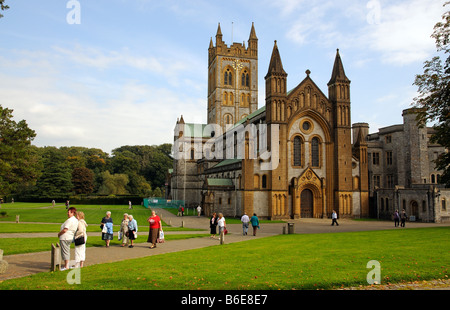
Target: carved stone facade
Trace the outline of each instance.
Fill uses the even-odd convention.
[[[253,24],[251,29],[247,47],[243,44],[226,45],[222,40],[222,33],[219,25],[214,46],[212,38],[209,46],[208,73],[208,124],[186,123],[182,116],[177,121],[174,137],[174,151],[183,153],[185,157],[176,157],[170,179],[169,199],[185,199],[188,205],[201,204],[207,215],[213,212],[222,212],[226,216],[241,216],[244,212],[272,219],[307,218],[328,218],[334,209],[342,217],[369,217],[369,204],[367,154],[367,142],[363,137],[365,126],[351,126],[350,81],[345,74],[338,49],[328,87],[328,96],[323,93],[310,77],[311,73],[308,69],[305,77],[293,90],[287,91],[287,74],[284,70],[276,40],[265,79],[265,105],[257,110],[258,94],[258,49],[256,33]],[[352,146],[352,132],[355,142]]]
[[[370,194],[376,212],[375,217],[386,219],[390,219],[395,210],[405,209],[407,214],[412,220],[428,222],[445,222],[450,221],[450,211],[448,207],[450,200],[450,190],[439,183],[442,172],[435,169],[434,161],[440,153],[445,152],[445,148],[429,141],[434,129],[427,127],[418,127],[416,119],[417,109],[411,108],[403,111],[403,124],[394,125],[382,128],[376,133],[367,135],[368,150]]]

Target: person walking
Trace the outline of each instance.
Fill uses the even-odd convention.
[[[221,234],[224,233],[226,229],[226,222],[225,218],[224,218],[222,213],[219,213],[218,215],[218,219],[217,223],[219,230],[219,237],[223,235]]]
[[[393,217],[394,217],[394,227],[399,227],[400,216],[398,210],[395,210]]]
[[[128,238],[130,242],[129,248],[133,248],[134,247],[133,242],[136,238],[138,230],[138,227],[137,222],[134,218],[133,215],[128,215],[128,230],[127,235],[128,233]]]
[[[401,213],[400,220],[401,218],[401,227],[405,227],[405,224],[407,217],[405,210],[403,209]]]
[[[198,217],[202,216],[201,215],[201,211],[202,209],[200,205],[198,205],[197,210]]]
[[[159,232],[162,228],[161,221],[160,217],[158,216],[154,210],[152,210],[152,215],[148,218],[149,226],[149,234],[147,242],[151,243],[150,249],[155,248],[156,246],[157,241]]]
[[[253,230],[253,236],[256,236],[256,232],[258,228],[259,230],[259,220],[256,214],[257,213],[254,213],[250,220]]]
[[[247,214],[246,213],[245,211],[244,214],[241,218],[241,220],[243,227],[243,234],[244,236],[247,235],[248,231],[249,224],[250,220]]]
[[[76,264],[75,267],[77,267],[82,268],[84,264],[85,260],[87,236],[87,233],[86,233],[88,225],[85,220],[85,217],[84,212],[78,211],[80,212],[77,212],[76,216],[78,220],[78,227],[75,236],[75,260]],[[80,244],[78,244],[78,241],[80,241]]]
[[[212,215],[211,219],[210,217],[210,230],[211,238],[215,239],[216,237],[217,232],[218,218],[216,213],[214,212]]]
[[[337,214],[335,210],[333,210],[332,213],[332,224],[330,225],[334,226],[335,223],[338,227],[339,225],[337,221]]]
[[[76,217],[76,208],[70,207],[67,211],[68,218],[61,226],[60,232],[58,234],[61,250],[61,258],[64,263],[64,266],[60,268],[61,271],[65,270],[69,268],[70,254],[70,246],[73,240],[74,240],[74,236],[78,226],[78,221]]]
[[[121,247],[123,247],[127,245],[129,241],[128,234],[128,226],[129,220],[127,212],[126,214],[125,212],[124,217],[121,223],[120,232],[119,232],[121,236],[122,242]]]
[[[106,212],[106,216],[102,218],[101,224],[102,230],[102,240],[105,240],[106,246],[109,249],[110,241],[113,240],[113,221],[111,217],[111,213],[112,212],[108,211]]]

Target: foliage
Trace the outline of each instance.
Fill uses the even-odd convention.
[[[72,177],[71,171],[68,163],[62,154],[54,147],[46,147],[42,159],[43,167],[42,174],[36,184],[36,191],[40,196],[49,197],[63,197],[71,194],[73,186],[71,181]]]
[[[32,141],[36,135],[35,131],[29,128],[25,120],[17,122],[13,120],[13,110],[0,106],[0,194],[6,194],[17,191],[19,187],[24,187],[32,184],[36,181],[38,174],[36,167],[37,163],[37,157],[34,151],[30,146]]]
[[[104,171],[101,175],[103,182],[98,192],[101,195],[123,195],[128,194],[126,188],[127,183],[128,185],[129,179],[126,174],[112,174],[108,171]]]
[[[9,9],[9,6],[5,4],[4,5],[5,0],[0,0],[0,8],[2,11],[5,10]],[[0,18],[4,17],[2,16],[4,15],[0,14]]]
[[[168,169],[172,167],[171,150],[171,144],[134,146],[122,146],[112,151],[112,156],[98,148],[74,147],[37,147],[30,144],[37,134],[28,127],[26,121],[15,122],[12,118],[12,110],[0,106],[0,196],[33,197],[54,198],[62,198],[72,194],[81,195],[93,194],[102,195],[137,195],[143,197],[156,196],[162,196]]]
[[[443,64],[439,55],[424,63],[424,73],[416,76],[414,84],[418,87],[418,91],[419,95],[414,99],[415,104],[420,110],[418,117],[419,125],[424,126],[429,121],[438,121],[434,126],[435,131],[432,136],[431,141],[439,144],[448,149],[450,148],[450,50],[450,13],[448,10],[442,17],[443,21],[436,24],[432,36],[436,42],[437,52],[448,56]],[[437,170],[444,170],[440,181],[450,187],[450,153],[444,151],[435,162]],[[450,4],[448,1],[444,6]]]
[[[72,174],[72,181],[73,187],[75,194],[89,194],[93,192],[94,186],[94,173],[90,169],[83,167],[77,167],[73,169]]]

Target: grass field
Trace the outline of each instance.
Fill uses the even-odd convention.
[[[53,209],[50,203],[23,203],[17,202],[13,204],[2,204],[0,211],[6,212],[7,216],[0,218],[0,233],[54,233],[55,238],[0,238],[0,249],[4,250],[5,255],[9,255],[45,251],[49,251],[51,243],[58,243],[57,233],[60,231],[61,225],[67,218],[67,211],[64,205],[56,205]],[[112,216],[115,227],[114,229],[115,235],[111,245],[120,244],[116,233],[123,218],[124,213],[132,214],[137,221],[139,226],[139,231],[144,235],[148,235],[148,226],[147,219],[152,211],[141,206],[136,206],[130,211],[127,206],[109,205],[105,206],[93,205],[73,205],[76,209],[85,213],[86,222],[88,223],[87,231],[89,236],[89,232],[101,232],[100,225],[101,220],[105,215],[107,211],[111,211]],[[193,229],[167,226],[163,221],[164,231],[185,231],[186,234],[178,236],[166,236],[168,240],[174,240],[178,238],[187,238],[200,237],[203,235],[190,235],[189,231],[200,229]],[[99,237],[90,237],[87,246],[104,246],[105,242]],[[15,215],[20,215],[20,223],[5,223],[15,221]],[[136,240],[137,243],[146,241],[147,237],[141,237]]]
[[[13,204],[2,204],[2,208],[0,210],[6,212],[8,216],[0,217],[0,222],[15,221],[16,215],[20,215],[20,222],[53,223],[58,223],[61,225],[67,218],[67,211],[64,205],[57,205],[53,208],[49,203],[23,203],[17,202]],[[86,222],[90,225],[96,225],[100,226],[101,219],[105,216],[107,211],[111,211],[111,215],[114,225],[120,225],[124,213],[132,214],[138,225],[148,226],[147,219],[151,214],[151,210],[141,206],[135,206],[129,211],[128,206],[114,205],[71,205],[79,211],[84,211]]]
[[[81,269],[81,285],[71,285],[66,282],[67,272],[43,273],[23,278],[4,281],[0,285],[0,289],[29,290],[39,289],[132,290],[160,289],[165,290],[256,290],[329,289],[345,286],[367,285],[366,277],[369,270],[365,267],[370,260],[377,260],[381,267],[381,283],[423,280],[447,278],[450,265],[450,228],[446,227],[412,229],[325,234],[308,234],[282,235],[231,244],[219,245],[201,249],[159,255],[113,263],[89,266]]]

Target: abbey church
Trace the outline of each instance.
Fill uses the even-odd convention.
[[[330,218],[333,209],[342,217],[369,217],[369,195],[367,149],[366,139],[368,127],[366,123],[351,124],[350,79],[346,76],[342,60],[337,49],[334,65],[330,65],[330,78],[326,95],[312,79],[309,70],[295,88],[287,90],[288,68],[283,68],[281,52],[275,40],[269,65],[263,64],[265,74],[265,105],[258,108],[258,39],[252,23],[248,43],[233,43],[229,46],[224,42],[219,24],[214,41],[210,41],[208,52],[207,124],[192,124],[181,115],[177,121],[174,133],[174,151],[183,156],[175,156],[173,168],[170,172],[167,195],[172,199],[183,200],[190,206],[201,205],[206,215],[220,211],[226,216],[237,216],[256,213],[259,217],[271,219]]]

